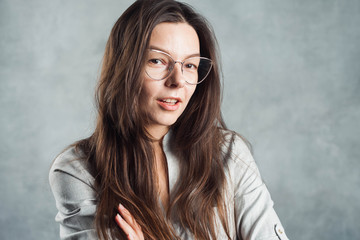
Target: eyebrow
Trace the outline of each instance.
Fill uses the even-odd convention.
[[[164,49],[163,49],[160,47],[155,46],[151,45],[150,44],[149,49],[151,49],[158,50],[168,54],[168,55],[172,56],[169,52]],[[187,55],[184,59],[190,58],[193,57],[200,57],[200,53],[195,53],[193,54]]]

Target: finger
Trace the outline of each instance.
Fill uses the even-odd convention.
[[[115,218],[115,220],[118,225],[124,232],[127,236],[128,240],[133,240],[134,238],[133,239],[134,234],[134,230],[132,228],[120,215],[121,214],[117,214]]]
[[[134,231],[136,237],[137,236],[141,238],[139,239],[143,239],[143,234],[141,226],[140,226],[130,212],[121,204],[119,204],[118,209],[121,215],[126,222],[131,226]]]
[[[136,221],[128,210],[121,204],[119,204],[118,209],[121,215],[126,222],[137,232],[142,229],[141,228],[140,225],[138,225]]]

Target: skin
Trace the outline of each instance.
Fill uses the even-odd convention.
[[[186,107],[195,90],[196,85],[187,84],[181,70],[181,64],[176,64],[170,76],[163,80],[153,80],[144,73],[143,89],[141,97],[144,101],[142,106],[144,110],[148,115],[150,121],[147,127],[148,132],[156,139],[161,139],[167,132],[170,126],[174,124]],[[193,28],[186,23],[161,23],[156,26],[152,32],[148,48],[160,50],[171,55],[173,59],[182,61],[190,56],[199,55],[200,49],[198,36]],[[176,110],[167,110],[166,106],[162,106],[159,102],[160,99],[180,99],[179,106]]]
[[[149,117],[149,122],[146,128],[148,132],[155,140],[153,144],[158,177],[157,183],[161,201],[165,209],[167,208],[169,199],[169,192],[166,159],[161,145],[163,137],[184,111],[188,103],[196,88],[196,85],[187,84],[182,73],[180,64],[176,64],[170,76],[163,80],[152,80],[144,71],[143,75],[144,81],[141,95],[142,103],[142,109],[146,112]],[[200,56],[200,43],[196,32],[188,23],[160,23],[154,28],[150,39],[149,48],[160,50],[171,55],[174,60],[181,61],[193,56]],[[119,213],[115,219],[118,225],[127,235],[129,240],[143,240],[144,237],[140,227],[136,222],[130,212],[120,204],[118,208]],[[166,99],[175,99],[178,101],[175,105],[165,102]]]

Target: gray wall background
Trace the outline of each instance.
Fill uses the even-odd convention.
[[[243,134],[253,145],[255,157],[275,202],[275,207],[291,239],[360,239],[360,176],[359,171],[360,149],[360,0],[277,0],[201,1],[189,0],[188,2],[208,18],[213,25],[219,41],[223,61],[224,85],[223,114],[229,127]],[[93,93],[105,44],[112,25],[132,1],[79,1],[1,0],[0,5],[0,155],[0,239],[58,239],[58,226],[54,220],[56,212],[55,203],[48,185],[48,171],[53,158],[66,146],[76,140],[89,135],[94,125]]]

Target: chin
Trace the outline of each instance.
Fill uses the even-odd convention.
[[[160,123],[160,124],[164,126],[170,127],[177,121],[175,120],[173,121],[164,121]]]
[[[158,124],[165,126],[171,127],[177,120],[179,118],[175,117],[177,118],[165,118],[165,117],[161,119],[158,119]]]
[[[171,127],[177,121],[179,117],[179,115],[173,112],[170,114],[156,114],[156,113],[151,115],[150,120],[150,125],[167,127]]]

